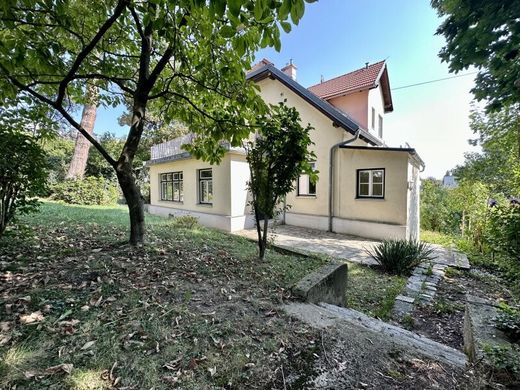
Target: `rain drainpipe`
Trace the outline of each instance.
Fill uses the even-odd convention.
[[[341,147],[351,143],[355,141],[359,138],[360,130],[359,128],[355,133],[354,137],[348,140],[338,143],[331,147],[330,151],[329,172],[329,210],[328,231],[331,232],[333,231],[333,205],[334,181],[333,183],[334,175],[333,169],[334,167],[334,163],[335,153],[337,149]]]

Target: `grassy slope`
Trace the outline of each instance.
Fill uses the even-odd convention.
[[[400,294],[406,284],[407,278],[408,277],[386,274],[374,268],[358,264],[349,264],[347,294],[346,306],[351,308],[365,313],[365,314],[385,320],[389,319],[394,303],[396,296]]]
[[[257,262],[255,245],[242,238],[203,228],[191,230],[177,229],[169,219],[147,216],[148,245],[138,250],[124,245],[127,235],[127,213],[125,207],[90,207],[68,206],[46,202],[39,214],[24,217],[19,225],[0,240],[0,387],[17,384],[19,388],[46,388],[52,386],[81,389],[110,388],[116,383],[133,388],[169,388],[174,383],[183,388],[202,388],[224,386],[230,388],[283,388],[282,366],[285,377],[296,377],[295,387],[304,380],[313,359],[309,358],[316,349],[318,335],[300,323],[295,323],[277,311],[277,304],[290,297],[289,287],[298,279],[321,264],[323,260],[269,252],[265,263]],[[24,316],[32,313],[41,314],[45,319],[34,324],[22,324]],[[73,364],[72,373],[44,371],[59,364]]]

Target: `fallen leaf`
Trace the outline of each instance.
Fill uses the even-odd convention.
[[[0,332],[6,333],[11,329],[12,325],[12,323],[8,322],[0,322]]]
[[[73,364],[61,364],[59,365],[53,366],[46,369],[44,372],[49,375],[60,373],[64,373],[69,374],[71,373],[73,368]]]
[[[208,370],[210,374],[211,377],[213,377],[216,373],[217,370],[216,367],[210,368],[212,367],[208,368]]]
[[[20,323],[25,324],[31,324],[38,323],[44,320],[45,317],[43,315],[41,311],[37,311],[27,315],[21,315],[20,318]]]
[[[86,350],[90,348],[94,345],[96,341],[94,340],[90,341],[89,341],[84,344],[80,349],[81,350]]]
[[[94,253],[98,253],[102,251],[102,248],[94,248],[96,249],[92,249],[93,254]]]

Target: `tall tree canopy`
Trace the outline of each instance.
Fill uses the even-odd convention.
[[[520,151],[518,143],[517,125],[520,121],[520,108],[516,105],[507,107],[497,112],[487,113],[477,109],[473,110],[470,117],[470,125],[477,138],[469,141],[474,145],[480,145],[483,151],[465,154],[466,159],[463,165],[457,167],[455,174],[458,178],[471,182],[479,182],[486,183],[496,193],[501,193],[507,196],[520,196]]]
[[[5,0],[0,8],[0,96],[3,100],[29,97],[50,106],[92,143],[114,169],[129,207],[131,232],[130,243],[137,244],[144,240],[144,214],[141,196],[132,171],[132,163],[144,129],[148,102],[157,101],[164,106],[163,113],[165,120],[179,119],[201,135],[200,148],[206,150],[208,160],[217,161],[223,151],[217,145],[219,140],[226,139],[236,146],[249,134],[248,120],[266,108],[253,86],[245,80],[245,70],[249,68],[258,48],[270,45],[280,50],[280,28],[290,31],[289,17],[296,25],[304,13],[304,0],[94,0],[86,2],[79,0]],[[116,106],[130,100],[132,108],[129,132],[120,156],[112,156],[76,121],[70,105],[86,103],[85,83],[99,88],[99,104]]]
[[[432,0],[431,4],[444,19],[437,32],[445,37],[446,45],[439,54],[444,61],[448,62],[451,71],[457,72],[474,65],[479,70],[476,80],[476,84],[472,91],[478,100],[487,100],[489,109],[494,110],[506,105],[520,102],[520,1],[516,0]]]

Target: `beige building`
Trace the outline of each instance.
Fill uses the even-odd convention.
[[[294,192],[288,195],[286,201],[291,207],[281,218],[283,223],[373,238],[419,238],[419,172],[425,165],[413,148],[390,148],[384,144],[384,115],[393,110],[386,62],[380,62],[307,88],[296,82],[296,67],[291,64],[280,70],[264,59],[249,72],[247,77],[259,85],[262,98],[268,103],[275,104],[284,100],[299,111],[303,124],[310,123],[314,128],[310,135],[314,143],[312,148],[316,156],[315,167],[319,172],[319,181],[313,185],[305,174],[299,177]],[[151,213],[166,215],[190,214],[198,217],[201,224],[230,231],[254,227],[254,219],[248,204],[247,181],[250,175],[244,151],[238,148],[230,148],[221,163],[213,166],[195,159],[182,150],[182,145],[191,142],[191,135],[162,144],[153,146],[150,165],[151,199],[149,209]]]

